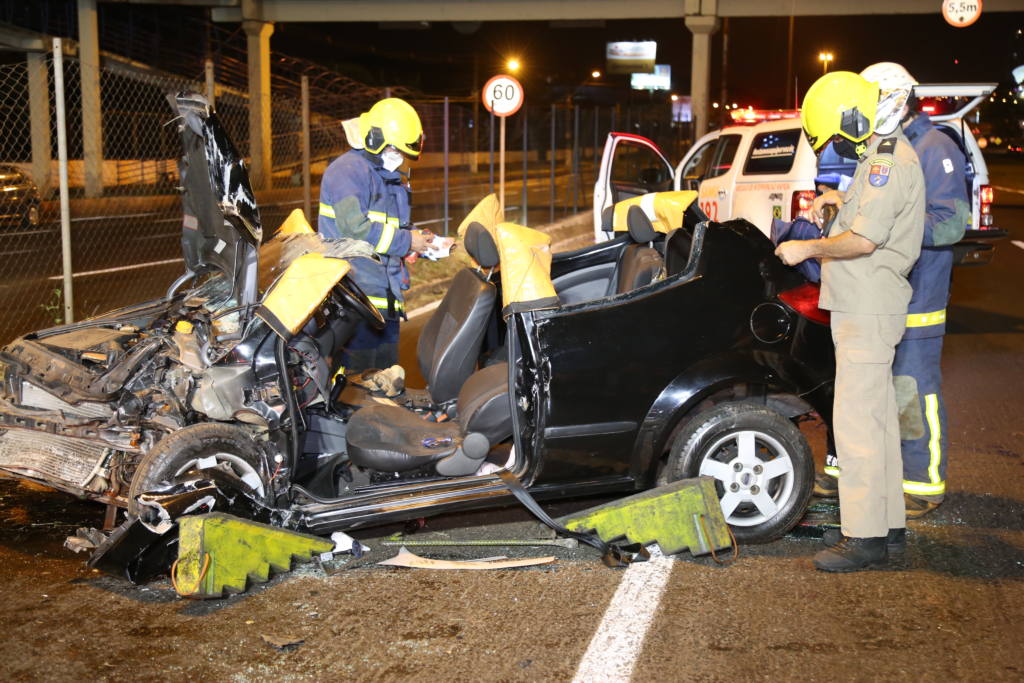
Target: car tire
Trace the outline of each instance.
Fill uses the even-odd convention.
[[[779,538],[793,527],[804,513],[813,489],[814,465],[810,447],[798,428],[787,418],[759,404],[745,403],[725,403],[696,415],[686,424],[673,441],[667,465],[661,477],[661,483],[699,476],[714,477],[724,516],[740,543],[765,543]]]
[[[219,423],[200,423],[185,427],[165,437],[148,453],[142,459],[137,467],[129,488],[128,513],[132,515],[139,514],[138,496],[159,486],[173,482],[176,477],[193,468],[199,458],[215,457],[219,464],[226,464],[239,480],[239,488],[256,489],[258,496],[265,499],[269,490],[268,484],[261,474],[262,453],[247,431],[234,425]],[[254,484],[251,488],[242,481],[242,476]],[[251,478],[254,473],[259,480]]]

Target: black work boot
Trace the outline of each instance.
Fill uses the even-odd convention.
[[[813,560],[815,567],[820,570],[830,572],[852,572],[886,564],[888,560],[886,545],[887,537],[857,538],[843,536],[837,545],[817,553]]]
[[[826,473],[817,472],[815,475],[813,490],[813,495],[820,498],[837,498],[839,494],[838,478]]]
[[[886,539],[886,549],[890,560],[901,560],[906,550],[906,528],[889,529]],[[839,528],[829,529],[823,534],[822,539],[824,545],[830,548],[834,548],[841,542],[844,537],[840,529]]]

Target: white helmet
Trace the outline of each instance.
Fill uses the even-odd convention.
[[[878,62],[864,69],[860,74],[864,79],[877,84],[880,90],[875,122],[875,132],[880,135],[888,135],[896,130],[902,119],[902,112],[913,90],[918,83],[901,64],[890,62]]]

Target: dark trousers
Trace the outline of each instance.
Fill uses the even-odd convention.
[[[903,488],[906,493],[940,502],[945,494],[945,482],[948,440],[946,414],[941,389],[941,369],[940,364],[943,340],[942,335],[927,338],[903,339],[896,349],[893,370],[901,413],[901,446],[903,465]]]
[[[343,364],[347,376],[370,369],[386,369],[398,363],[400,323],[398,319],[387,321],[383,330],[376,330],[364,321],[361,321],[354,336],[346,347]]]

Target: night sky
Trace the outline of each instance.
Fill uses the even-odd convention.
[[[658,62],[671,64],[675,92],[689,93],[691,35],[680,18],[656,20],[598,21],[575,27],[537,22],[497,22],[455,26],[447,21],[416,28],[413,23],[383,25],[371,23],[278,23],[271,41],[272,51],[313,60],[371,86],[404,85],[427,95],[469,96],[473,90],[475,61],[478,86],[503,67],[506,58],[517,55],[525,65],[520,77],[533,100],[555,98],[589,80],[592,69],[604,70],[605,42],[621,40],[657,40]],[[1024,63],[1024,13],[985,13],[973,26],[957,30],[943,22],[937,1],[932,15],[796,17],[793,62],[800,96],[822,71],[816,55],[824,49],[835,54],[834,68],[858,71],[874,61],[901,61],[921,82],[1009,82],[1011,68]],[[785,101],[788,17],[729,19],[726,78],[727,101],[758,107],[793,106]],[[202,49],[204,7],[99,2],[100,25],[140,46],[169,43],[178,49]],[[77,34],[76,0],[0,0],[0,20],[61,35]],[[723,30],[719,30],[712,38],[712,100],[721,99]],[[622,87],[605,95],[621,98],[629,76],[603,77],[603,82]],[[241,43],[245,45],[238,24],[223,24]]]
[[[591,69],[604,70],[604,44],[613,40],[657,40],[658,62],[671,64],[674,90],[684,94],[689,91],[691,36],[681,19],[614,21],[580,27],[554,27],[542,22],[484,22],[472,33],[461,33],[448,23],[438,23],[422,29],[383,29],[374,24],[279,24],[271,41],[274,49],[328,63],[356,78],[373,83],[405,84],[432,94],[468,95],[473,83],[473,61],[476,54],[481,81],[501,70],[505,58],[517,55],[525,65],[521,77],[528,94],[547,84],[573,85],[588,79]],[[1008,81],[1010,68],[1024,62],[1024,13],[986,13],[972,26],[961,30],[948,26],[937,11],[934,15],[910,15],[795,18],[793,63],[801,95],[821,72],[818,52],[829,49],[836,57],[832,69],[859,70],[876,61],[899,61],[922,82]],[[780,107],[785,106],[788,17],[729,19],[728,32],[727,98],[743,106]],[[722,30],[713,37],[712,96],[720,99]],[[624,84],[627,77],[619,75],[617,83]]]

